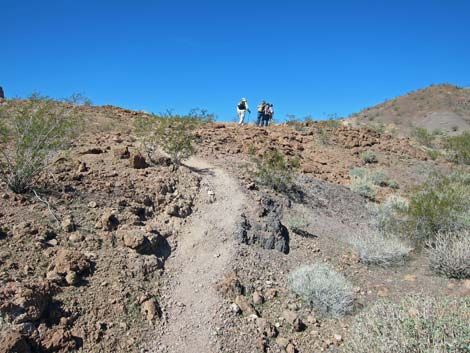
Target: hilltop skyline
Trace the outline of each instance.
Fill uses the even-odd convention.
[[[278,120],[284,119],[286,114],[293,114],[300,118],[309,115],[316,119],[332,116],[345,116],[386,100],[429,85],[447,82],[460,86],[470,86],[470,74],[466,66],[470,59],[470,48],[466,45],[470,30],[465,21],[470,9],[470,4],[458,0],[450,4],[437,1],[401,1],[379,5],[372,1],[336,1],[332,3],[297,1],[284,5],[264,1],[223,4],[213,1],[190,2],[186,1],[146,3],[142,2],[102,1],[98,4],[87,0],[80,3],[50,1],[40,2],[26,1],[19,4],[8,2],[2,5],[0,19],[7,34],[3,40],[3,53],[0,57],[0,83],[7,97],[25,97],[35,90],[55,98],[67,97],[76,92],[83,93],[97,105],[109,104],[157,113],[170,109],[185,114],[192,108],[199,107],[215,113],[221,120],[230,121],[236,114],[235,108],[239,98],[246,97],[253,111],[262,98],[273,102]]]

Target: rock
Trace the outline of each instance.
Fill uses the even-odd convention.
[[[85,162],[80,162],[80,163],[77,169],[77,173],[84,173],[88,171],[89,169]]]
[[[77,232],[72,234],[71,234],[69,238],[69,241],[76,243],[78,243],[84,240],[85,239],[84,235]]]
[[[230,272],[223,280],[217,284],[217,290],[222,293],[223,296],[232,300],[238,296],[245,294],[245,289],[241,282],[239,276],[234,272]]]
[[[149,166],[146,161],[144,157],[139,153],[135,154],[133,154],[130,158],[130,166],[135,169],[144,169],[148,167]]]
[[[281,315],[286,321],[288,323],[291,325],[293,325],[295,320],[298,318],[297,313],[293,312],[295,311],[288,310],[284,310]]]
[[[259,316],[258,313],[251,303],[249,303],[247,299],[243,296],[240,295],[235,298],[235,303],[239,306],[243,313],[247,315],[250,315],[255,314],[253,315]]]
[[[57,327],[46,331],[45,337],[41,340],[41,346],[45,352],[68,352],[75,351],[77,347],[77,343],[71,333],[63,328]]]
[[[88,203],[88,207],[91,208],[95,208],[97,207],[97,203],[94,201],[92,201]]]
[[[154,249],[152,244],[148,238],[142,233],[129,233],[125,234],[123,239],[125,246],[126,246],[134,250],[140,254],[144,254],[148,255],[154,252]]]
[[[334,344],[338,346],[343,340],[342,336],[338,334],[335,334],[333,338]]]
[[[159,318],[160,318],[161,314],[159,307],[155,299],[150,299],[145,301],[144,301],[141,306],[141,310],[144,315],[146,315],[146,317],[149,322],[153,322],[154,319]]]
[[[264,318],[257,318],[256,322],[259,330],[262,334],[269,338],[273,338],[277,336],[278,332],[277,328]]]
[[[264,303],[264,298],[259,292],[255,291],[252,296],[253,302],[256,305],[260,305]]]
[[[230,306],[230,308],[231,312],[235,315],[238,315],[242,313],[240,312],[242,312],[240,308],[236,303],[232,303]]]
[[[128,147],[126,146],[127,147],[122,147],[114,149],[113,152],[114,156],[119,159],[126,159],[130,158],[130,153]]]
[[[28,342],[26,338],[18,332],[13,331],[8,333],[7,333],[5,337],[0,341],[0,352],[9,353],[31,353],[31,347]]]
[[[0,288],[0,315],[8,321],[14,324],[20,324],[30,322],[35,322],[40,320],[46,312],[46,310],[51,303],[53,296],[61,290],[56,285],[46,280],[47,281],[34,281],[25,283],[9,282],[4,285]]]
[[[271,288],[267,290],[265,294],[266,298],[270,300],[274,299],[278,294],[278,290],[274,288]]]
[[[100,219],[99,226],[103,229],[108,231],[112,231],[117,229],[119,224],[119,220],[117,218],[113,210],[109,210],[104,212]]]
[[[61,223],[62,230],[66,232],[73,232],[76,230],[76,226],[75,224],[72,216],[68,216],[64,218],[64,219]]]
[[[300,332],[304,330],[305,329],[305,325],[300,318],[296,318],[292,324],[292,327],[295,332]]]
[[[286,352],[289,353],[296,353],[298,352],[295,346],[291,343],[289,343],[286,347]]]
[[[78,273],[74,272],[71,271],[67,273],[65,277],[65,280],[68,285],[74,285],[78,283],[80,278],[77,274]]]
[[[289,342],[290,341],[286,338],[282,337],[278,337],[277,339],[276,337],[276,344],[280,347],[282,348],[286,348],[288,346]]]
[[[60,283],[64,282],[69,285],[74,285],[78,283],[81,277],[81,276],[90,274],[91,268],[91,262],[81,253],[75,250],[59,249],[53,262],[48,269],[47,277],[55,282]],[[58,277],[62,280],[57,281]]]
[[[407,274],[402,278],[406,281],[411,282],[415,282],[417,278],[417,276],[415,275],[409,274]]]
[[[85,150],[79,153],[84,155],[87,154],[101,154],[105,152],[100,148],[94,147]]]

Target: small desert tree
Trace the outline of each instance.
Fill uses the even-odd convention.
[[[183,161],[189,158],[194,152],[194,130],[204,123],[209,123],[213,121],[215,116],[202,109],[194,109],[186,116],[174,115],[170,112],[165,113],[160,116],[154,115],[148,115],[137,118],[135,122],[135,131],[141,140],[142,146],[149,159],[153,161],[155,155],[159,149],[168,154],[175,166],[179,167]]]
[[[68,144],[76,133],[80,117],[74,109],[67,108],[50,99],[34,94],[28,101],[16,107],[8,107],[0,110],[0,176],[14,193],[23,193],[31,189],[49,165],[52,156]]]

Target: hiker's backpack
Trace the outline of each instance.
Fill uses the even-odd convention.
[[[238,105],[238,109],[241,110],[246,110],[246,105],[245,101],[241,101]]]
[[[258,104],[257,110],[259,113],[263,113],[265,108],[265,105],[267,105],[263,103],[259,105]]]

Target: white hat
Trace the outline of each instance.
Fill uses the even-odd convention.
[[[242,98],[241,100],[244,101],[246,101],[246,98]]]

